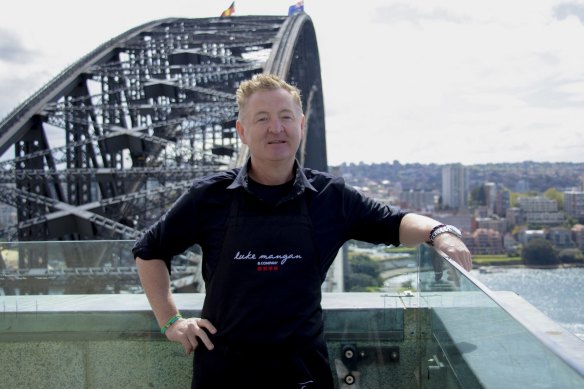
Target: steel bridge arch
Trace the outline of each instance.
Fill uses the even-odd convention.
[[[298,158],[304,166],[327,171],[324,111],[319,55],[313,23],[306,13],[290,16],[246,16],[192,19],[172,18],[153,21],[134,28],[102,44],[62,72],[0,121],[0,202],[15,207],[17,214],[17,222],[0,230],[0,239],[25,241],[135,239],[164,212],[190,184],[194,178],[241,164],[248,152],[240,143],[235,130],[237,110],[234,93],[239,83],[254,74],[263,72],[276,74],[301,88],[307,128]],[[38,265],[32,260],[21,265],[31,267]],[[7,158],[13,150],[14,158]]]

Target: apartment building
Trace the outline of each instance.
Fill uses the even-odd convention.
[[[575,248],[575,244],[572,237],[572,232],[569,228],[561,227],[553,227],[548,229],[546,233],[546,239],[552,243],[558,250],[570,248]]]
[[[563,213],[558,211],[558,204],[556,200],[552,200],[541,196],[536,196],[534,197],[520,197],[518,200],[518,205],[521,211],[522,217],[525,223],[532,225],[540,225],[544,226],[560,224],[564,222],[565,218]]]
[[[503,235],[497,231],[493,230],[494,229],[479,228],[471,234],[465,234],[463,240],[473,255],[498,254],[503,254],[505,251],[503,245]]]
[[[584,251],[584,225],[582,224],[575,224],[571,229],[572,234],[572,238],[577,248]]]
[[[453,164],[442,167],[442,196],[443,206],[453,209],[462,209],[466,208],[468,204],[469,182],[469,171],[461,164]]]
[[[569,215],[575,218],[580,219],[584,219],[584,191],[567,191],[563,192],[564,198],[564,211]]]

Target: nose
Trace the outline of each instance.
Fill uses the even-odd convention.
[[[270,124],[268,128],[268,131],[272,133],[279,133],[283,131],[284,129],[282,123],[282,122],[279,118],[275,118],[270,121]]]

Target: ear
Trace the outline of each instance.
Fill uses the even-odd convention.
[[[303,114],[302,113],[300,126],[301,130],[301,139],[305,138],[304,137],[305,131],[305,115]]]
[[[240,139],[243,144],[247,144],[247,142],[245,138],[245,132],[242,124],[240,120],[237,120],[236,123],[236,129]]]

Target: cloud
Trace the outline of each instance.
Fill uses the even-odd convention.
[[[582,107],[584,103],[582,96],[584,89],[584,79],[550,78],[546,78],[532,84],[522,98],[531,106],[538,107],[555,108],[576,107],[574,108]]]
[[[0,94],[0,121],[5,118],[5,116],[34,93],[47,79],[47,75],[43,72],[38,72],[30,71],[26,76],[14,75],[16,72],[4,72],[3,70],[4,66],[0,66],[0,91],[5,91]],[[2,77],[7,73],[12,76],[6,78]]]
[[[553,12],[553,16],[560,20],[564,20],[570,16],[574,16],[578,18],[583,25],[584,23],[584,4],[571,2],[566,2],[558,5],[554,7]]]
[[[0,28],[0,61],[12,63],[20,63],[29,60],[33,56],[33,52],[25,48],[19,38],[11,32],[7,30]]]
[[[465,15],[459,14],[443,8],[433,8],[430,10],[422,10],[405,3],[398,3],[376,8],[375,15],[374,22],[384,23],[407,22],[416,25],[418,25],[425,21],[442,21],[459,24],[467,22],[471,20],[471,18]]]

